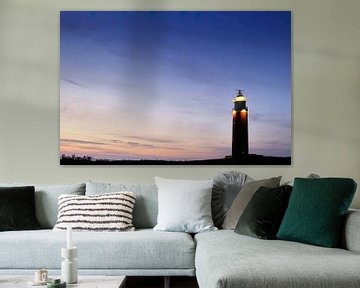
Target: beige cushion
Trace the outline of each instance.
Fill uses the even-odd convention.
[[[249,182],[243,185],[233,202],[224,220],[222,227],[225,229],[234,230],[239,219],[245,208],[256,191],[262,186],[272,188],[278,187],[281,179],[281,176],[277,177],[273,177],[273,178],[254,181]]]

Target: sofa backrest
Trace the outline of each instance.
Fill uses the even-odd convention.
[[[125,191],[130,191],[134,193],[136,198],[135,204],[133,212],[133,223],[136,229],[143,228],[153,228],[157,224],[158,204],[158,195],[157,188],[155,184],[130,184],[112,183],[94,182],[90,181],[86,183],[86,195],[96,195],[105,193]]]
[[[46,185],[14,183],[0,183],[0,186],[5,187],[33,186],[34,186],[35,190],[35,202],[36,216],[41,228],[46,229],[52,229],[55,225],[57,220],[58,212],[58,197],[62,194],[85,195],[85,183],[77,184]]]

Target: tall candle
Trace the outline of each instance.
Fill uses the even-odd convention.
[[[67,246],[68,250],[70,248],[72,248],[72,226],[68,225],[70,226],[67,226]]]

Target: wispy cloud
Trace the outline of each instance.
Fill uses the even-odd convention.
[[[153,137],[139,136],[129,135],[125,137],[127,138],[137,140],[151,142],[159,143],[163,143],[170,144],[176,143],[178,142],[174,140],[169,138],[159,138]]]
[[[60,79],[66,82],[74,85],[80,87],[84,87],[86,86],[81,83],[77,81],[72,80],[64,77],[60,77]]]
[[[259,121],[263,120],[263,115],[260,113],[250,113],[250,117],[249,115],[251,121]]]
[[[61,142],[70,143],[82,144],[91,145],[107,145],[107,143],[99,142],[89,141],[73,139],[61,139]]]
[[[280,135],[278,135],[279,138],[275,140],[273,139],[265,139],[259,142],[255,141],[253,141],[250,145],[250,152],[256,154],[271,156],[290,156],[291,154],[291,138],[287,136],[284,137]]]
[[[128,145],[133,147],[146,148],[154,148],[154,145],[150,144],[145,144],[137,142],[127,142]]]
[[[261,113],[250,113],[250,120],[256,122],[262,123],[262,125],[271,126],[277,126],[283,128],[291,128],[291,122],[290,120],[284,117],[282,119],[281,116],[277,117],[272,116],[268,116]]]
[[[116,144],[127,143],[125,141],[117,139],[111,139],[110,142]]]

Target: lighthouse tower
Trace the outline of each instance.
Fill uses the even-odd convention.
[[[249,152],[248,137],[248,109],[246,106],[246,99],[243,94],[242,90],[238,90],[238,94],[236,96],[233,100],[234,103],[234,107],[232,111],[233,123],[233,127],[232,150],[232,158],[243,158],[247,156]]]

